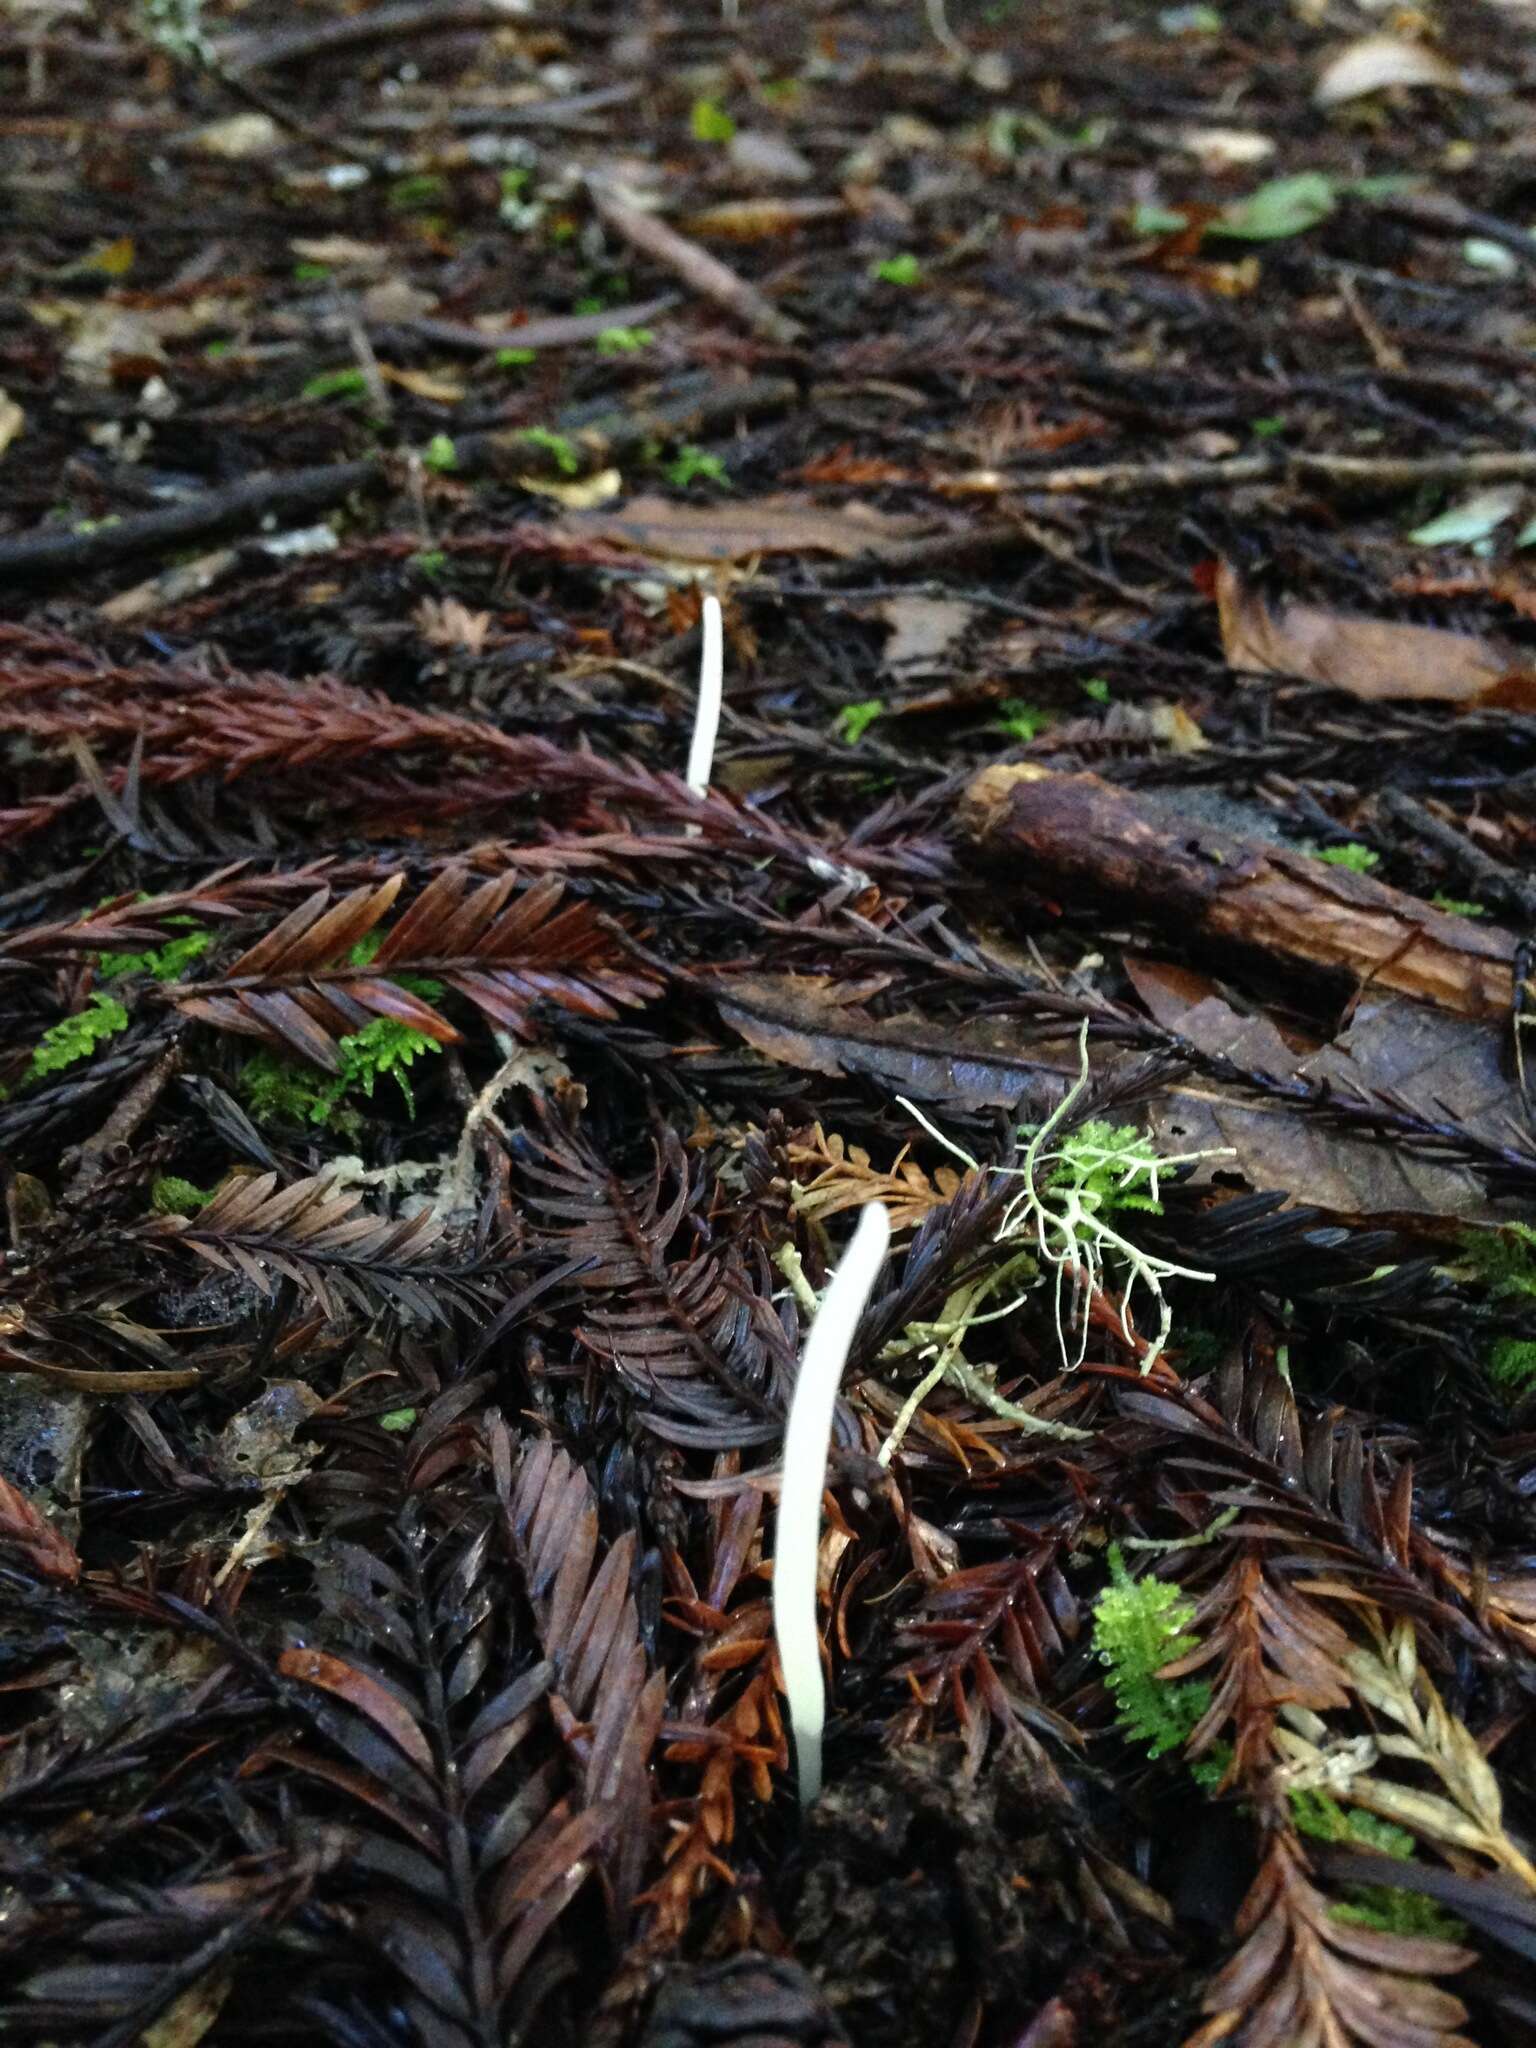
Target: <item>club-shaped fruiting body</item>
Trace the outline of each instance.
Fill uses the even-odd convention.
[[[707,795],[720,719],[723,690],[723,629],[721,605],[717,597],[707,594],[702,601],[702,655],[695,723],[688,759],[686,778],[689,788],[697,795]]]
[[[776,1529],[772,1591],[774,1627],[794,1743],[802,1808],[809,1808],[821,1791],[825,1696],[817,1616],[817,1590],[823,1495],[835,1402],[856,1328],[888,1249],[891,1223],[885,1206],[871,1203],[862,1210],[858,1225],[818,1307],[804,1349],[788,1417]]]

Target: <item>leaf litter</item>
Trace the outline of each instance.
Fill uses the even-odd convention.
[[[0,368],[0,1162],[7,1208],[0,1299],[0,2028],[35,2043],[740,2044],[1430,2044],[1531,2039],[1536,1735],[1532,706],[1529,8],[991,6],[636,11],[122,5],[48,9],[0,43],[11,216]],[[796,1529],[827,1703],[821,1799],[803,1815],[772,1601],[785,1430],[809,1323],[867,1203],[894,1234],[840,1377],[818,1523]],[[695,728],[702,645],[725,682],[713,747]]]

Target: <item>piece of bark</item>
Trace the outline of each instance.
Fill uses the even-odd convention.
[[[988,866],[1019,865],[1030,888],[1040,894],[1111,909],[1217,947],[1238,946],[1275,959],[1349,975],[1359,984],[1403,994],[1465,1016],[1491,1019],[1508,1015],[1513,995],[1514,934],[1433,908],[1383,883],[1279,846],[1250,841],[1193,821],[1088,774],[1058,774],[1027,763],[986,768],[971,782],[961,806],[961,827]]]

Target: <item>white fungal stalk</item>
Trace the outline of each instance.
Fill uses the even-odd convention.
[[[723,622],[720,601],[715,595],[706,595],[702,602],[702,655],[695,723],[687,764],[686,779],[694,794],[704,796],[708,791],[720,720],[723,694]]]
[[[818,1575],[823,1499],[834,1406],[854,1334],[890,1243],[890,1220],[885,1206],[875,1203],[863,1208],[853,1237],[817,1309],[803,1353],[787,1423],[776,1530],[772,1590],[774,1628],[794,1739],[801,1804],[807,1809],[821,1792],[825,1694],[818,1625]]]

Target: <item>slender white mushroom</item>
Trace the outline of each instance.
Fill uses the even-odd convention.
[[[836,1269],[814,1317],[801,1362],[787,1422],[776,1529],[772,1591],[774,1627],[795,1746],[801,1807],[812,1805],[821,1790],[825,1695],[817,1617],[817,1588],[823,1497],[835,1400],[857,1325],[887,1252],[891,1228],[886,1207],[877,1203],[864,1206],[853,1238]]]
[[[696,714],[686,773],[687,784],[696,795],[705,795],[708,791],[720,719],[723,693],[723,621],[719,598],[707,594],[702,601],[702,656]]]

